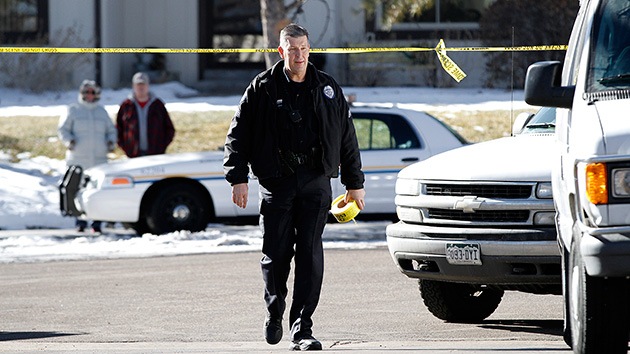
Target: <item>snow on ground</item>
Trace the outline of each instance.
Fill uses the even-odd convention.
[[[500,109],[504,110],[526,108],[530,107],[523,100],[523,90],[511,92],[505,90],[491,89],[428,88],[414,87],[346,87],[343,92],[347,95],[356,95],[356,99],[359,104],[364,103],[390,105],[396,104],[402,108],[421,110],[493,110]],[[54,116],[62,114],[68,104],[76,102],[77,92],[73,91],[63,92],[49,92],[36,95],[25,93],[18,90],[0,88],[0,117],[7,116],[27,115],[36,116]],[[151,86],[151,90],[165,102],[168,110],[185,112],[192,111],[227,110],[234,110],[239,102],[241,96],[199,96],[196,91],[178,83],[173,82],[159,85],[155,84]],[[112,115],[116,113],[119,105],[130,93],[130,88],[119,90],[103,90],[101,97],[101,102]]]
[[[161,236],[149,235],[137,237],[117,224],[115,228],[107,228],[103,235],[80,234],[73,231],[74,219],[61,217],[59,210],[59,198],[57,185],[65,170],[64,161],[22,153],[19,162],[11,162],[8,157],[0,151],[0,231],[0,257],[0,263],[105,258],[136,257],[217,252],[231,252],[259,250],[262,243],[261,234],[257,226],[230,226],[215,224],[209,225],[206,231],[197,233],[181,232]],[[404,87],[400,88],[367,88],[349,87],[343,89],[346,94],[355,94],[358,105],[368,104],[397,105],[402,108],[418,110],[436,110],[456,112],[462,110],[504,110],[530,108],[523,101],[523,91],[511,92],[500,90],[448,88],[444,89]],[[57,116],[63,114],[67,105],[76,102],[77,91],[32,94],[12,89],[0,88],[0,118],[20,115],[37,116]],[[166,102],[168,111],[183,111],[234,110],[241,96],[201,96],[196,91],[174,82],[152,86],[152,91]],[[388,222],[360,222],[344,224],[329,224],[324,235],[325,247],[373,247],[385,245],[385,228]],[[101,96],[101,102],[112,116],[117,112],[119,103],[130,93],[129,89],[117,90],[104,90]]]
[[[205,231],[192,233],[187,231],[176,232],[159,236],[148,234],[137,236],[131,230],[123,230],[118,223],[115,228],[105,228],[103,234],[80,233],[73,230],[17,230],[0,232],[0,263],[34,262],[49,261],[165,256],[188,254],[243,252],[248,251],[259,251],[262,246],[262,236],[258,226],[240,226],[216,224],[210,224]],[[370,248],[385,246],[385,227],[391,222],[381,221],[341,224],[328,224],[323,235],[325,248]]]

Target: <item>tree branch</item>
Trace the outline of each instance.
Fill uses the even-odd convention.
[[[298,8],[303,5],[306,1],[307,0],[296,0],[294,1],[288,5],[285,6],[285,11],[288,12]]]

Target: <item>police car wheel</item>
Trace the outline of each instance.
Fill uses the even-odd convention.
[[[208,211],[202,194],[193,186],[185,184],[174,184],[164,188],[157,194],[152,203],[149,204],[146,217],[147,225],[151,232],[158,235],[175,231],[184,230],[195,232],[205,230],[208,223]]]

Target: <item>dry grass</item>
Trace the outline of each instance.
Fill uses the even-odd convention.
[[[187,152],[216,150],[224,145],[226,134],[232,117],[235,112],[229,111],[212,111],[208,112],[201,112],[187,113],[175,112],[170,114],[176,129],[176,135],[174,141],[168,148],[168,152]]]
[[[0,146],[3,151],[14,156],[23,152],[29,152],[34,156],[47,156],[59,159],[64,158],[65,148],[57,139],[56,132],[59,117],[54,116],[48,117],[18,116],[12,117],[0,117]]]
[[[14,117],[0,117],[0,149],[15,156],[23,152],[29,152],[34,156],[46,156],[58,159],[64,159],[65,148],[57,138],[56,131],[59,117],[53,116],[48,117],[16,116]],[[187,113],[175,112],[171,114],[177,133],[174,141],[168,148],[169,153],[215,150],[223,145],[233,111],[210,111]],[[479,142],[509,135],[511,131],[511,112],[499,110],[497,111],[469,111],[451,112],[435,111],[430,113],[452,127],[470,142]],[[114,154],[122,157],[122,151],[118,148]],[[522,111],[516,111],[512,114],[514,118]]]
[[[46,156],[58,159],[63,159],[65,155],[65,148],[57,137],[58,116],[35,117],[31,116],[15,116],[13,117],[0,117],[0,149],[10,154],[14,157],[23,152],[30,152],[32,156]],[[225,137],[233,112],[229,111],[212,111],[208,112],[199,112],[187,113],[175,112],[171,114],[176,130],[175,139],[168,149],[168,153],[215,150],[224,144]],[[118,148],[114,153],[118,156],[124,156],[122,150]]]
[[[491,111],[463,111],[455,112],[433,111],[427,112],[450,126],[470,142],[480,142],[498,138],[510,135],[513,121],[519,113],[526,112],[534,113],[537,110],[516,110],[513,112],[501,110]]]

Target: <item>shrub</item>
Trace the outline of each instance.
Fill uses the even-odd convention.
[[[93,55],[83,54],[30,53],[8,53],[3,55],[0,64],[0,72],[2,77],[0,83],[6,87],[16,88],[38,93],[46,91],[58,91],[73,88],[73,72],[79,67],[93,62]],[[46,36],[29,43],[23,43],[24,46],[35,47],[89,47],[89,42],[79,37],[77,30],[70,28],[55,33],[50,42]]]

